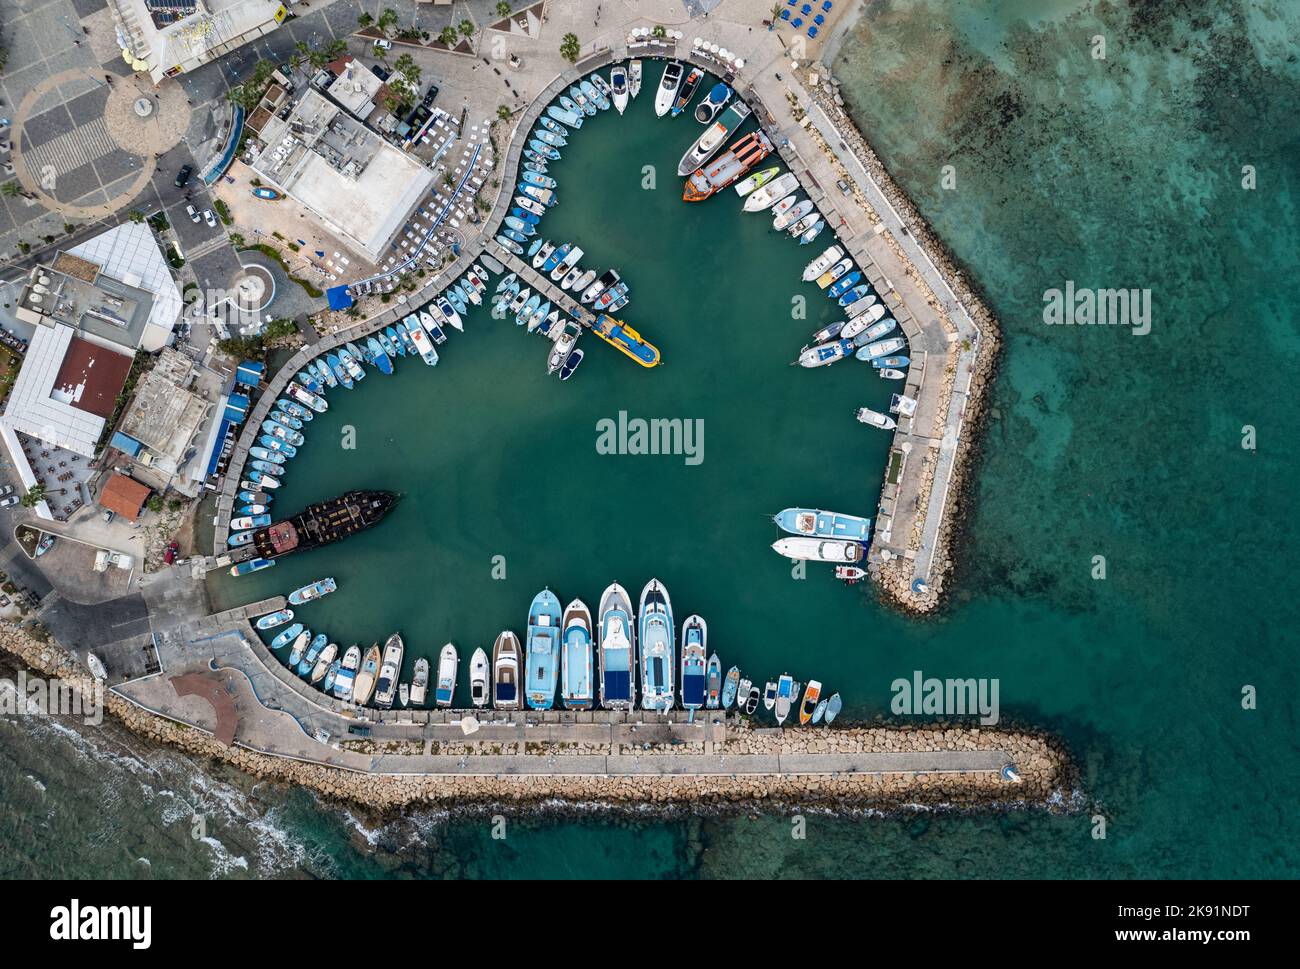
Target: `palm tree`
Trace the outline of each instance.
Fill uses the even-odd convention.
[[[580,43],[578,37],[572,33],[566,33],[563,38],[560,47],[560,54],[567,60],[571,62],[576,62],[580,51]]]
[[[771,9],[771,13],[770,22],[768,28],[769,31],[773,30],[783,8],[782,4],[778,3],[774,3]]]
[[[32,508],[47,498],[47,490],[44,485],[39,483],[31,486],[25,495],[21,498],[20,502],[23,507]]]
[[[392,8],[385,8],[380,14],[376,23],[378,27],[381,31],[387,32],[388,28],[394,26],[398,21],[398,13]]]
[[[508,16],[511,12],[511,5],[505,0],[499,0],[495,7],[495,11],[498,16],[503,17]]]
[[[513,113],[509,106],[502,104],[497,108],[497,115],[499,119],[503,121],[508,120]]]
[[[446,26],[441,32],[439,36],[439,40],[448,47],[452,47],[456,44],[458,37],[456,29],[450,26]]]
[[[17,197],[21,192],[21,187],[17,180],[12,180],[4,183],[0,189],[6,197]]]

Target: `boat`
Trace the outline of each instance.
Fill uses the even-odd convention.
[[[589,609],[581,600],[575,599],[565,607],[562,620],[560,697],[565,710],[591,710],[595,703],[594,665],[592,627],[592,617]]]
[[[342,661],[336,658],[327,668],[320,686],[321,690],[327,694],[333,691],[337,678],[342,666]]]
[[[824,715],[823,720],[826,725],[830,725],[838,715],[842,708],[842,701],[839,694],[835,693],[829,698]]]
[[[601,293],[593,300],[593,309],[602,312],[609,311],[611,312],[619,308],[627,302],[628,285],[625,281],[621,280]]]
[[[322,682],[336,658],[339,649],[336,644],[330,643],[321,650],[309,675],[309,681],[314,684]]]
[[[274,189],[261,186],[251,189],[251,194],[255,197],[262,200],[274,201],[283,198],[282,194]]]
[[[552,708],[558,680],[560,661],[559,629],[562,613],[559,601],[548,588],[536,595],[530,606],[525,649],[525,698],[530,709],[547,710]]]
[[[661,117],[668,113],[672,108],[682,81],[684,69],[681,63],[675,60],[669,62],[665,67],[656,95],[654,106],[656,116]]]
[[[331,367],[324,360],[318,359],[308,364],[308,369],[315,373],[319,379],[323,381],[327,387],[332,388],[339,386],[338,380]]]
[[[792,537],[776,540],[771,547],[779,554],[789,559],[819,561],[835,563],[855,563],[860,561],[864,554],[864,545],[856,541],[826,539],[814,537]]]
[[[273,559],[255,558],[232,566],[229,571],[232,576],[240,576],[265,569],[274,566],[277,562]]]
[[[847,322],[841,336],[854,339],[855,345],[865,345],[884,336],[896,328],[896,322],[892,317],[880,320],[873,319],[873,314],[860,314]]]
[[[736,702],[738,697],[742,697],[748,694],[749,680],[742,681],[740,677],[740,669],[736,666],[732,666],[727,672],[724,682],[721,699],[722,708],[729,710]]]
[[[528,299],[516,313],[516,321],[517,325],[522,325],[531,318],[539,306],[542,298],[540,294],[533,294]]]
[[[735,185],[735,191],[739,196],[744,197],[766,184],[780,172],[779,166],[773,166],[752,174]]]
[[[576,114],[581,118],[585,113],[582,107],[567,95],[562,94],[556,99],[560,102],[561,109]]]
[[[249,470],[247,473],[248,482],[254,486],[266,489],[276,489],[282,485],[276,476],[265,472],[261,470]]]
[[[583,350],[578,348],[573,348],[561,366],[560,375],[562,381],[569,379],[576,370],[584,358],[585,355]]]
[[[811,281],[816,279],[843,257],[843,251],[839,245],[832,245],[805,267],[802,277],[803,281]]]
[[[480,261],[484,268],[490,273],[499,274],[504,272],[504,266],[489,254],[480,255]]]
[[[551,302],[547,301],[541,304],[531,315],[527,320],[526,326],[529,332],[531,332],[538,327],[541,323],[552,310]]]
[[[766,684],[763,696],[763,702],[765,709],[771,711],[774,707],[776,697],[778,688],[778,683],[769,680]]]
[[[709,94],[697,106],[694,113],[694,117],[699,123],[707,125],[723,110],[732,95],[732,89],[726,84],[718,81],[710,90]]]
[[[499,301],[518,291],[519,286],[516,273],[512,272],[499,281],[494,292],[493,301]]]
[[[509,230],[525,238],[528,238],[536,234],[536,226],[514,216],[508,216],[504,219],[504,223]]]
[[[820,723],[828,705],[828,698],[822,698],[817,704],[811,718],[811,724],[816,725]]]
[[[347,650],[339,668],[335,675],[333,687],[333,693],[336,698],[346,702],[352,701],[356,674],[361,662],[362,656],[359,646],[354,644]]]
[[[285,474],[286,468],[282,465],[271,461],[255,460],[248,461],[248,466],[265,475],[270,475],[277,478]]]
[[[695,94],[703,77],[703,71],[697,67],[692,67],[680,87],[671,110],[671,116],[676,117],[688,106]]]
[[[384,330],[386,335],[400,355],[405,356],[409,353],[416,353],[415,349],[404,326],[398,325],[391,325]]]
[[[600,674],[600,704],[606,710],[629,710],[635,705],[635,680],[633,673],[636,666],[635,643],[635,619],[627,592],[619,583],[613,583],[603,592],[599,606],[598,647]]]
[[[482,708],[487,704],[489,697],[489,681],[491,673],[486,652],[481,647],[475,649],[470,661],[470,689],[471,705],[476,708]]]
[[[846,257],[840,260],[817,278],[816,283],[820,288],[825,289],[831,285],[834,281],[845,274],[852,268],[853,264],[852,260]]]
[[[887,356],[905,348],[907,343],[902,337],[893,337],[867,344],[860,349],[866,352],[867,358],[874,358]]]
[[[303,385],[290,383],[286,388],[286,394],[295,402],[310,409],[310,411],[317,413],[323,413],[328,410],[328,403],[323,397]]]
[[[410,702],[418,707],[422,706],[426,703],[429,678],[429,663],[426,658],[422,657],[415,661],[410,693]]]
[[[458,655],[455,646],[451,643],[447,643],[442,648],[439,655],[435,688],[435,706],[443,708],[450,707],[453,703],[458,666]]]
[[[375,333],[373,338],[379,342],[381,348],[391,361],[395,361],[399,357],[405,356],[406,350],[400,339],[392,339],[385,330],[380,330]]]
[[[427,308],[419,312],[418,317],[420,323],[435,346],[446,342],[446,335],[432,313]]]
[[[707,656],[707,626],[699,615],[691,615],[682,624],[681,672],[681,690],[682,706],[688,710],[695,710],[705,706],[708,661]]]
[[[725,152],[707,166],[697,169],[686,181],[683,194],[684,201],[701,201],[733,183],[774,150],[766,134],[756,131],[741,137]]]
[[[268,514],[256,514],[232,518],[230,522],[230,529],[237,530],[251,529],[270,524],[272,517]]]
[[[859,422],[885,430],[892,430],[896,428],[896,422],[888,415],[864,407],[857,409],[856,417]]]
[[[365,378],[366,374],[358,358],[349,348],[345,347],[339,349],[338,354],[340,361],[348,373],[355,381],[359,381]]]
[[[398,691],[399,702],[402,707],[408,707],[410,695],[410,689],[408,684],[404,682],[399,684]]]
[[[321,381],[316,377],[309,364],[307,369],[302,370],[295,374],[295,378],[300,384],[311,392],[316,393],[323,389]]]
[[[896,380],[902,380],[906,378],[906,373],[902,370],[884,367],[877,370],[878,376],[883,379]]]
[[[543,188],[553,189],[557,187],[557,183],[555,179],[547,175],[529,171],[525,171],[521,177],[525,184],[531,184]]]
[[[554,268],[550,270],[549,275],[553,281],[558,282],[562,279],[573,269],[584,254],[584,250],[577,246],[571,246]]]
[[[840,338],[843,330],[846,325],[846,321],[836,321],[816,331],[812,336],[809,345],[816,345],[836,340]]]
[[[802,233],[799,237],[799,241],[800,245],[804,245],[809,244],[815,240],[825,228],[826,224],[823,219],[818,218],[814,225]]]
[[[639,609],[639,634],[641,673],[641,700],[643,709],[665,711],[673,707],[675,696],[675,684],[673,655],[675,642],[671,604],[666,590],[658,580],[652,578],[642,590]]]
[[[352,701],[363,706],[369,702],[375,690],[382,660],[380,648],[377,643],[366,651],[354,679],[352,695]]]
[[[751,685],[748,692],[747,696],[744,700],[744,713],[747,715],[753,715],[757,709],[762,694],[757,686]]]
[[[299,664],[309,645],[312,638],[312,630],[304,628],[294,640],[288,657],[287,664],[290,669],[294,668]]]
[[[304,631],[304,625],[300,623],[296,623],[291,626],[274,637],[270,645],[271,650],[277,650],[291,643]]]
[[[256,491],[241,490],[238,494],[239,500],[250,503],[269,506],[272,501],[274,496],[268,493]]]
[[[596,270],[588,270],[583,273],[574,281],[570,287],[575,294],[582,294],[588,287],[592,285],[596,277]]]
[[[560,287],[565,290],[570,290],[574,288],[579,280],[585,272],[579,265],[573,265],[559,282]]]
[[[300,605],[318,599],[337,590],[336,580],[332,578],[326,578],[314,582],[295,590],[289,594],[288,601],[294,605]]]
[[[438,363],[438,355],[431,342],[424,328],[418,319],[413,315],[407,317],[404,322],[408,335],[416,351],[427,365],[434,366]]]
[[[774,517],[775,523],[786,532],[799,536],[833,538],[860,541],[867,541],[870,535],[871,519],[826,511],[802,508],[786,508]]]
[[[792,172],[786,172],[775,179],[762,186],[746,197],[742,207],[744,212],[755,212],[767,210],[777,203],[794,193],[799,187],[798,177]]]
[[[835,567],[834,573],[834,577],[851,585],[860,581],[868,575],[865,570],[858,566],[842,565]]]
[[[778,681],[774,707],[774,712],[778,725],[783,725],[788,716],[795,697],[795,685],[793,679],[787,674],[782,674]]]
[[[275,628],[293,620],[294,616],[293,610],[289,609],[283,609],[264,616],[258,619],[255,624],[256,628],[263,631]]]
[[[704,165],[722,146],[725,141],[750,115],[750,109],[745,102],[737,100],[718,120],[708,127],[684,154],[679,162],[678,175],[684,177]]]
[[[253,539],[253,532],[249,530],[231,533],[227,539],[227,546],[230,548],[237,548],[242,547],[251,543]]]
[[[519,708],[519,677],[520,645],[517,637],[512,631],[504,630],[498,636],[493,647],[493,671],[492,704],[495,709],[504,710],[514,710]]]
[[[871,365],[879,370],[892,369],[896,373],[910,365],[910,358],[903,355],[897,356],[889,356],[871,359]]]
[[[719,708],[723,676],[722,675],[721,663],[716,653],[709,656],[707,675],[707,708],[714,709]]]
[[[585,120],[582,115],[558,106],[553,105],[547,108],[547,116],[555,121],[575,130],[580,128]]]
[[[821,685],[819,681],[809,680],[806,686],[799,708],[799,722],[801,726],[808,724],[812,719],[820,698]]]
[[[298,551],[314,549],[345,538],[378,524],[395,504],[397,497],[394,493],[385,491],[356,490],[309,505],[297,515],[255,530],[253,544],[261,558],[275,558]]]
[[[532,298],[540,299],[540,296],[534,297],[530,288],[524,288],[518,292],[510,302],[506,304],[505,313],[512,315],[518,315]]]
[[[642,63],[640,59],[633,59],[629,64],[628,86],[631,97],[634,99],[638,96],[641,87],[642,73]]]
[[[539,248],[532,258],[532,265],[534,269],[540,269],[555,250],[556,246],[547,239]],[[512,272],[511,277],[515,276]],[[512,278],[511,282],[515,281]]]
[[[621,62],[612,66],[610,72],[610,86],[612,94],[613,105],[620,115],[624,113],[629,101],[628,79],[627,70]]]
[[[375,693],[375,705],[382,709],[390,709],[393,705],[401,672],[404,654],[404,644],[399,633],[393,633],[386,642]]]
[[[468,298],[473,305],[478,306],[482,304],[483,295],[486,293],[486,285],[472,268],[467,274],[463,281],[466,287],[466,293]]]
[[[562,260],[566,258],[569,252],[573,247],[571,243],[563,243],[552,251],[550,255],[544,260],[540,272],[548,274],[560,264]]]
[[[575,346],[581,331],[577,325],[571,321],[566,322],[560,334],[556,340],[548,357],[547,368],[548,375],[553,374],[560,370]]]
[[[804,215],[788,225],[785,230],[791,237],[799,237],[805,230],[810,228],[815,225],[820,218],[820,214],[815,209]]]
[[[525,195],[517,195],[513,200],[516,206],[520,209],[538,217],[544,216],[548,207],[537,200]]]
[[[854,350],[853,341],[848,339],[841,339],[807,348],[801,352],[797,362],[800,366],[807,368],[814,368],[832,364],[852,354]]]
[[[528,140],[528,148],[533,152],[535,156],[549,160],[558,160],[561,156],[559,151],[554,146],[542,141],[536,139]]]
[[[583,94],[600,110],[608,110],[613,105],[602,89],[605,85],[604,80],[597,73],[579,81],[579,86]]]
[[[617,270],[611,268],[590,284],[580,295],[580,303],[589,304],[607,288],[621,281],[621,277]]]
[[[584,93],[578,85],[574,85],[569,88],[568,95],[582,112],[586,116],[590,117],[595,115],[597,110],[595,103]]]
[[[335,376],[337,381],[343,385],[346,389],[352,389],[354,385],[352,378],[336,354],[329,354],[326,358],[326,364]]]
[[[295,670],[298,675],[304,677],[309,677],[314,670],[318,658],[327,646],[328,638],[326,634],[321,632],[314,637],[301,660]],[[326,670],[322,669],[322,678]]]
[[[789,226],[805,217],[813,208],[814,204],[811,199],[803,199],[785,210],[776,214],[773,220],[773,229],[779,231],[783,231]]]
[[[534,130],[531,134],[531,138],[556,148],[568,146],[567,138],[562,134],[543,126]]]

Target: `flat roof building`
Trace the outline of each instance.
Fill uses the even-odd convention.
[[[148,72],[154,82],[188,72],[278,28],[288,15],[287,7],[278,0],[108,0],[123,58],[134,70]]]
[[[213,405],[210,401],[188,389],[193,380],[194,362],[186,355],[172,349],[164,349],[154,367],[141,379],[119,426],[113,445],[168,479],[176,474],[189,456],[201,428]],[[125,447],[119,447],[118,436],[126,436]]]

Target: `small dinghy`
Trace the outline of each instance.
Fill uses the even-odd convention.
[[[410,695],[410,686],[406,683],[400,683],[398,690],[399,702],[402,707],[405,707],[409,705]]]
[[[821,721],[829,702],[828,698],[820,700],[815,709],[812,715],[811,722],[814,725],[818,725]]]
[[[823,719],[826,725],[830,725],[839,713],[842,708],[842,701],[839,694],[835,693],[829,698]]]
[[[835,568],[834,574],[835,578],[845,582],[847,584],[855,584],[865,578],[866,574],[865,570],[858,566],[846,565],[840,565]]]

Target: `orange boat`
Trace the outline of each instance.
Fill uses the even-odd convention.
[[[685,201],[700,201],[733,183],[774,150],[771,142],[762,132],[754,131],[740,138],[724,153],[707,167],[697,169],[687,180],[684,188],[683,197]]]

